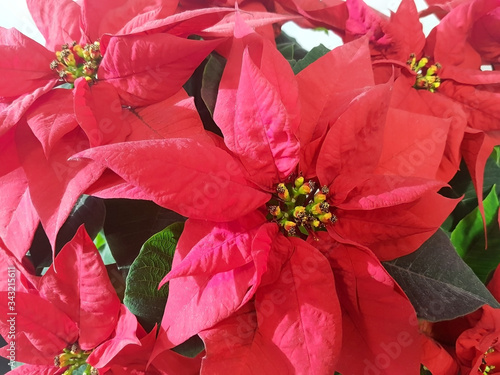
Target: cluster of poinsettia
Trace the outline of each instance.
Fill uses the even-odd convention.
[[[450,194],[458,171],[467,169],[476,192],[481,228],[488,230],[491,217],[483,201],[484,170],[495,146],[500,144],[500,65],[500,4],[498,0],[429,1],[430,7],[420,14],[412,0],[405,0],[389,19],[358,0],[334,1],[278,0],[273,1],[119,0],[108,1],[28,0],[28,8],[47,43],[40,45],[14,29],[0,29],[0,71],[4,73],[0,93],[0,256],[6,272],[0,271],[0,332],[7,343],[0,354],[22,364],[8,374],[323,374],[362,375],[431,373],[435,375],[492,374],[500,371],[500,304],[500,275],[488,279],[490,294],[479,280],[471,287],[457,282],[446,289],[433,290],[437,284],[450,283],[444,272],[456,259],[444,251],[441,226],[456,210],[460,197]],[[176,253],[150,257],[154,293],[168,290],[158,319],[144,323],[126,295],[138,280],[126,266],[125,299],[96,245],[102,238],[120,266],[119,256],[147,259],[146,248],[129,253],[128,239],[113,247],[112,236],[130,238],[111,206],[121,201],[124,215],[140,201],[154,202],[155,212],[173,212],[185,222],[167,243]],[[328,28],[341,35],[345,44],[333,50],[317,49],[299,57],[292,42],[280,49],[280,25],[290,19],[306,27]],[[106,204],[104,219],[93,210],[79,227],[78,206],[87,198]],[[427,288],[411,286],[410,273],[419,263],[425,269],[416,275],[426,283],[433,266],[441,268]],[[434,13],[442,19],[427,38],[423,33],[419,16]],[[403,260],[413,257],[403,276],[397,277]],[[148,310],[148,299],[142,296],[142,310]]]

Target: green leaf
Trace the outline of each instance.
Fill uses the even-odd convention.
[[[159,283],[170,270],[172,265],[172,261],[177,243],[184,227],[184,223],[174,223],[153,236],[144,243],[139,254],[131,266],[126,281],[126,286],[124,299],[124,303],[133,314],[137,316],[138,320],[145,329],[149,331],[153,328],[156,323],[161,323],[164,310],[168,295],[168,285],[165,286],[158,290]]]
[[[100,231],[95,238],[93,242],[98,250],[105,265],[113,264],[116,263],[116,262],[107,243],[105,236],[103,231]]]
[[[295,44],[293,43],[284,43],[277,46],[279,52],[288,60],[294,60],[294,56]]]
[[[293,67],[292,66],[294,72],[296,75],[305,68],[312,63],[329,52],[331,51],[326,47],[324,45],[320,44],[320,45],[315,47],[309,51],[305,57],[297,62]]]
[[[204,68],[201,87],[201,97],[207,108],[212,116],[215,107],[218,91],[219,84],[221,79],[226,62],[226,59],[217,54],[213,53],[209,56],[207,63]]]
[[[195,357],[204,350],[204,343],[198,335],[196,335],[191,337],[183,343],[171,349],[172,350],[186,357],[194,358]]]
[[[383,264],[392,277],[396,280],[408,297],[415,309],[418,317],[433,322],[448,320],[463,316],[476,310],[484,304],[488,304],[498,309],[500,305],[490,293],[466,263],[460,258],[444,231],[439,230],[416,251],[408,255]]]
[[[288,35],[282,31],[279,35],[275,40],[278,51],[288,60],[292,67],[295,65],[296,61],[302,59],[307,55],[308,51],[303,48],[298,44],[296,40]]]
[[[500,230],[498,222],[499,201],[496,190],[496,185],[493,185],[492,189],[483,202],[484,206],[488,243],[488,250],[485,249],[484,224],[478,208],[475,209],[461,220],[451,235],[451,240],[457,251],[462,258],[473,270],[483,283],[486,283],[488,276],[497,266],[500,262]]]

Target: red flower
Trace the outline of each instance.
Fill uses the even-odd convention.
[[[155,354],[179,344],[191,336],[222,323],[224,319],[234,329],[233,314],[254,300],[258,322],[257,331],[238,347],[247,362],[263,347],[275,347],[281,354],[275,364],[306,373],[332,373],[339,357],[341,324],[356,340],[344,350],[351,356],[365,333],[372,337],[363,348],[368,363],[361,361],[360,366],[386,367],[384,349],[376,346],[380,339],[392,338],[405,326],[409,335],[396,344],[403,354],[393,368],[418,368],[419,353],[411,345],[416,343],[416,328],[409,326],[408,320],[414,313],[407,299],[381,266],[376,256],[362,245],[368,245],[382,259],[390,259],[414,250],[433,233],[455,204],[435,194],[442,183],[420,177],[378,172],[390,95],[391,84],[364,87],[363,82],[344,93],[343,69],[371,68],[366,44],[359,41],[334,51],[309,67],[321,82],[300,81],[305,97],[318,94],[320,109],[318,113],[304,103],[303,113],[316,117],[301,116],[294,76],[274,47],[237,21],[234,40],[220,85],[214,119],[222,130],[227,151],[220,147],[187,139],[173,139],[125,143],[98,147],[79,154],[111,169],[130,185],[147,193],[158,203],[189,217],[177,248],[172,270],[163,282],[170,280],[170,293]],[[285,304],[267,317],[259,304],[272,296],[274,288],[283,291]],[[383,310],[371,297],[378,293],[387,294],[387,304],[405,307],[394,310],[394,315],[365,313],[373,308]],[[320,244],[278,234],[279,227],[290,235],[310,232],[311,237],[320,237]],[[315,260],[312,274],[302,279],[298,274],[307,259]],[[280,224],[266,223],[265,213],[269,209]],[[340,319],[339,300],[346,303],[344,323]],[[326,226],[330,235],[313,233],[316,226]],[[430,207],[441,207],[429,224]],[[299,176],[298,163],[303,161],[305,182]],[[353,56],[353,64],[346,66],[342,56]],[[364,303],[361,307],[350,300],[354,294]],[[349,374],[348,363],[341,362],[343,372]],[[225,351],[216,345],[212,350],[219,354]],[[356,259],[351,266],[342,259]],[[321,184],[330,187],[320,194]],[[291,199],[306,200],[303,206]],[[316,329],[317,321],[322,322],[321,330]]]
[[[8,305],[7,285],[3,285],[0,293],[3,303],[1,308],[4,315],[14,317],[16,324],[15,338],[9,339],[10,323],[4,320],[0,325],[2,335],[8,342],[15,341],[15,360],[28,364],[12,373],[27,373],[31,371],[41,371],[40,373],[55,374],[62,373],[61,369],[73,364],[86,365],[87,360],[98,367],[102,367],[125,345],[139,342],[136,336],[137,323],[134,316],[121,304],[112,286],[99,253],[83,228],[81,226],[76,235],[61,251],[52,265],[41,278],[26,275],[30,281],[17,291],[14,305]],[[99,362],[91,360],[96,346],[99,353]],[[9,356],[9,344],[1,349],[2,355]],[[54,359],[57,355],[60,366],[54,364]],[[14,271],[22,273],[27,271],[21,268]],[[13,310],[16,315],[9,315]]]
[[[187,35],[196,32],[198,26],[184,28],[182,35],[167,33],[156,33],[145,36],[143,24],[166,17],[175,11],[177,2],[166,2],[165,7],[162,0],[151,0],[133,4],[122,0],[116,0],[112,2],[86,1],[82,6],[70,0],[65,1],[27,2],[35,21],[46,40],[46,49],[14,30],[0,29],[0,49],[4,57],[0,70],[4,72],[5,81],[0,92],[0,118],[2,122],[1,135],[18,122],[25,111],[36,99],[49,91],[59,82],[76,82],[75,105],[89,107],[95,112],[97,103],[107,109],[112,106],[115,94],[103,104],[101,95],[116,90],[124,105],[133,106],[145,105],[165,99],[178,91],[203,59],[219,42],[204,42],[186,39]],[[90,88],[78,79],[95,80],[97,75],[101,88]],[[164,27],[179,25],[178,16],[163,22]],[[80,110],[77,115],[84,128],[89,120]],[[195,13],[182,17],[184,21],[200,15]],[[95,102],[86,98],[91,93],[97,97]],[[213,13],[217,14],[218,10],[207,10],[208,18]],[[221,17],[211,17],[210,22],[217,22]],[[96,117],[103,111],[98,109]],[[209,26],[202,22],[201,27]],[[113,36],[106,33],[119,34]],[[80,30],[80,17],[82,26]]]

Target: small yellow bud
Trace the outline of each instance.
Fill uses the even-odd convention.
[[[326,223],[330,222],[331,217],[332,219],[332,215],[329,211],[328,213],[325,213],[318,216],[318,218],[322,223]]]
[[[326,201],[326,195],[322,193],[319,193],[314,196],[314,203],[320,203]]]
[[[311,192],[311,188],[309,184],[302,184],[304,185],[300,186],[298,190],[299,194],[306,195],[310,193]]]
[[[301,176],[296,178],[294,183],[296,188],[298,188],[303,185],[304,181],[304,177]]]
[[[293,216],[296,218],[301,219],[306,216],[305,207],[301,206],[296,206],[294,209]]]
[[[280,183],[279,185],[278,183],[277,190],[276,188],[279,197],[285,201],[289,201],[290,200],[290,196],[289,192],[284,183]]]

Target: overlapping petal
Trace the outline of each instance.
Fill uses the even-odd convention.
[[[263,188],[270,190],[274,185],[288,176],[295,168],[298,161],[299,144],[295,134],[298,124],[298,92],[291,69],[283,63],[283,59],[269,42],[257,37],[242,21],[236,18],[235,33],[236,37],[221,80],[213,118],[224,134],[224,140],[229,149],[237,155],[249,176],[249,178]],[[231,106],[236,109],[230,111]]]
[[[327,236],[320,234],[320,245],[323,252],[329,259],[335,278],[336,289],[342,311],[342,346],[336,370],[347,375],[355,375],[386,370],[416,374],[420,374],[420,340],[416,315],[408,299],[372,253],[367,249],[350,244],[328,243]]]
[[[101,165],[111,169],[126,181],[145,190],[159,205],[174,210],[187,217],[217,221],[229,221],[250,212],[265,203],[270,198],[267,194],[253,187],[246,180],[238,163],[226,151],[194,140],[177,138],[179,139],[150,140],[97,147],[80,153],[78,157],[92,159]]]

